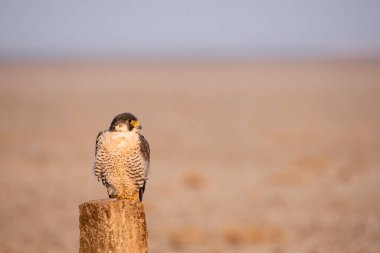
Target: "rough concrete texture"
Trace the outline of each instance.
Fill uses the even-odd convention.
[[[80,212],[79,224],[80,228],[80,253],[105,252],[109,253],[126,252],[147,252],[147,232],[144,208],[143,203],[126,200],[104,199],[106,200],[96,200],[83,203],[79,206]]]

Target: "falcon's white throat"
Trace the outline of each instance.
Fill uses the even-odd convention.
[[[138,132],[133,130],[131,131],[123,132],[109,131],[105,132],[104,139],[105,137],[105,142],[106,146],[114,152],[125,152],[139,144],[138,143],[139,141],[139,136]]]

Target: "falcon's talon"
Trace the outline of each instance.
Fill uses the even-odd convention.
[[[133,201],[136,201],[138,199],[134,196],[129,196],[129,199]]]
[[[127,195],[123,193],[123,194],[117,196],[117,199],[126,199],[127,197]]]

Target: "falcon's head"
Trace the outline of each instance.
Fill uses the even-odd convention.
[[[143,128],[142,127],[138,120],[133,114],[129,113],[124,113],[117,115],[113,120],[110,126],[110,131],[123,132],[128,132]]]

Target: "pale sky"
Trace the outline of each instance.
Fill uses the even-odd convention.
[[[193,0],[189,1],[171,0],[136,1],[120,0],[0,0],[0,58],[25,57],[142,57],[146,58],[165,57],[289,57],[328,55],[380,55],[380,0],[320,0],[316,1],[298,0]]]

